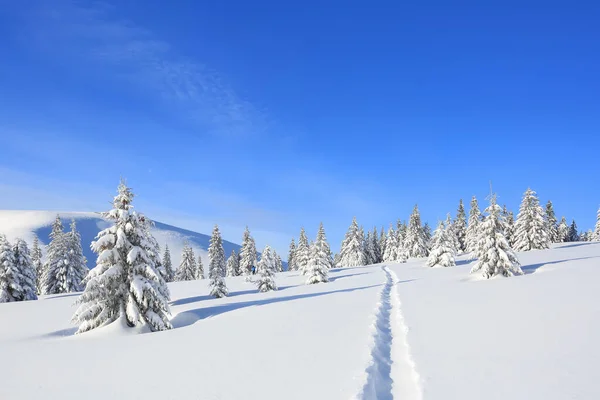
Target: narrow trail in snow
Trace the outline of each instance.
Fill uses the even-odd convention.
[[[408,329],[404,323],[399,296],[397,290],[398,279],[395,273],[386,266],[381,267],[386,275],[385,284],[381,292],[375,317],[372,348],[371,353],[371,363],[366,370],[367,379],[358,398],[364,400],[391,400],[395,399],[410,400],[422,400],[422,393],[420,379],[411,356],[407,340]]]

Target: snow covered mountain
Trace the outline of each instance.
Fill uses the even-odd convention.
[[[405,264],[391,263],[330,270],[329,283],[305,286],[304,277],[293,271],[276,274],[278,292],[258,293],[255,285],[239,277],[226,279],[230,296],[218,300],[209,296],[208,280],[170,283],[173,330],[151,333],[115,323],[77,336],[70,321],[78,294],[47,296],[35,301],[0,304],[0,353],[1,399],[98,399],[115,398],[138,399],[288,399],[312,399],[499,400],[512,399],[535,400],[600,399],[600,381],[597,377],[597,363],[600,358],[600,303],[597,296],[600,277],[600,243],[564,243],[545,250],[517,253],[525,275],[487,280],[468,274],[474,262],[459,256],[456,267],[426,268],[424,259],[411,259]]]
[[[48,244],[52,223],[58,214],[61,218],[66,231],[68,230],[71,219],[75,219],[79,231],[81,235],[84,254],[87,259],[88,268],[95,267],[96,255],[90,250],[90,244],[99,231],[108,227],[109,223],[102,218],[99,213],[87,212],[28,211],[14,210],[0,210],[0,233],[5,233],[11,242],[18,237],[25,239],[30,245],[35,234],[43,244]],[[152,232],[163,250],[165,243],[169,245],[174,266],[178,266],[180,261],[184,242],[188,241],[194,250],[195,255],[203,257],[203,263],[207,265],[207,251],[209,244],[210,236],[169,225],[156,221]],[[239,251],[240,245],[223,240],[224,251],[227,257],[234,250]]]

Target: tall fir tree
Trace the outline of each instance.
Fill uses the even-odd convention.
[[[432,232],[431,228],[428,223],[429,222],[425,222],[425,223],[423,226],[423,234],[428,248],[429,248],[429,244],[432,238]]]
[[[569,226],[567,225],[566,218],[563,216],[558,226],[557,231],[557,237],[558,243],[560,243],[567,242],[569,238]]]
[[[575,220],[572,220],[572,223],[569,228],[568,235],[568,241],[571,242],[576,242],[580,240],[577,227]]]
[[[385,247],[385,251],[383,257],[383,262],[392,262],[396,261],[397,257],[398,243],[397,244],[398,237],[391,224],[388,230],[386,242]]]
[[[467,248],[466,238],[467,230],[467,223],[466,214],[462,198],[460,199],[459,204],[457,211],[456,217],[453,223],[453,227],[458,241],[459,247],[457,253],[460,254],[466,252]]]
[[[322,222],[321,222],[314,244],[311,248],[311,255],[306,276],[308,277],[306,283],[309,284],[323,283],[328,282],[328,269],[332,268],[329,247]]]
[[[62,222],[59,215],[57,215],[53,224],[50,236],[50,242],[47,248],[46,260],[43,271],[43,294],[50,294],[65,293],[66,283],[65,281],[66,277],[65,273],[67,269],[66,265],[68,261],[69,244],[65,234]]]
[[[593,233],[591,241],[600,242],[600,207],[597,212],[597,219],[594,232]]]
[[[261,258],[257,266],[257,271],[258,277],[257,284],[259,292],[266,292],[270,291],[277,290],[277,288],[274,277],[275,275],[275,263],[272,257],[272,252],[270,246],[267,245],[261,254]]]
[[[445,226],[444,222],[440,221],[431,241],[431,251],[426,262],[426,267],[447,267],[456,266],[455,257],[457,244],[457,240],[453,231],[451,223]]]
[[[476,251],[478,242],[478,229],[481,222],[481,214],[476,197],[473,196],[470,204],[470,208],[468,224],[466,234],[466,251],[474,255]]]
[[[297,270],[296,259],[296,247],[295,240],[292,238],[289,249],[288,258],[288,271],[293,271]]]
[[[283,272],[283,262],[281,258],[278,253],[274,250],[275,269],[276,272]]]
[[[218,226],[215,225],[208,250],[209,266],[209,274],[211,291],[210,292],[211,296],[218,298],[224,297],[228,295],[228,291],[225,280],[226,270],[226,264],[225,255],[220,232]]]
[[[387,235],[383,227],[381,227],[381,229],[379,239],[380,252],[381,256],[381,261],[383,261],[383,256],[386,250]]]
[[[42,278],[43,272],[42,251],[40,247],[38,236],[34,236],[32,249],[31,253],[31,257],[35,272],[36,278],[36,282],[37,294],[42,294],[43,279]]]
[[[228,259],[227,258],[226,275],[228,277],[233,277],[238,276],[239,270],[239,257],[235,251],[236,250],[232,250],[232,251]]]
[[[341,256],[341,265],[344,267],[350,267],[366,265],[366,258],[364,250],[364,237],[362,234],[355,217],[354,217],[343,242],[340,254]]]
[[[148,238],[150,221],[143,215],[133,210],[132,202],[135,195],[122,179],[118,189],[118,194],[114,197],[113,209],[102,214],[104,218],[113,222],[112,226],[100,232],[91,246],[93,251],[98,254],[97,265],[89,273],[85,290],[78,300],[79,306],[73,317],[73,322],[79,325],[78,334],[121,319],[126,326],[147,326],[152,331],[166,330],[172,328],[169,319],[169,292],[166,283],[157,269],[148,253],[154,241]]]
[[[514,240],[514,251],[527,251],[539,249],[548,249],[550,243],[547,224],[545,220],[545,214],[534,191],[528,188],[523,197],[515,225]]]
[[[426,235],[421,223],[420,213],[417,205],[415,205],[408,224],[404,243],[404,247],[407,253],[408,257],[420,258],[427,257],[429,252],[428,248]]]
[[[246,276],[250,275],[252,271],[252,267],[256,266],[257,258],[257,254],[255,242],[247,226],[243,235],[242,247],[240,251],[240,275]]]
[[[23,289],[21,285],[20,273],[19,272],[16,265],[13,249],[9,242],[4,234],[0,234],[0,303],[19,301],[23,298]]]
[[[196,265],[197,267],[195,275],[197,280],[200,280],[205,279],[204,265],[201,256],[198,256],[197,262]]]
[[[514,219],[514,215],[512,211],[508,211],[508,210],[505,204],[503,207],[502,215],[505,221],[505,222],[506,227],[505,236],[511,247],[512,248],[514,244],[514,223],[515,223]]]
[[[173,282],[175,277],[175,271],[172,264],[172,260],[169,247],[168,248],[168,244],[165,244],[165,249],[163,255],[162,261],[162,265],[164,269],[164,278],[166,282]]]
[[[87,260],[83,254],[81,241],[81,237],[77,229],[75,220],[73,218],[70,225],[70,232],[66,234],[66,239],[68,243],[68,261],[66,265],[67,269],[67,277],[69,274],[72,278],[70,284],[67,279],[66,292],[76,291],[80,291],[84,289],[85,285],[82,284],[88,273]]]
[[[546,205],[545,214],[545,219],[547,227],[548,237],[550,243],[558,243],[558,222],[554,211],[552,202],[549,200]]]
[[[403,263],[406,262],[409,256],[408,252],[406,248],[406,243],[407,225],[403,220],[402,222],[398,221],[397,225],[396,236],[396,242],[395,261]]]
[[[365,246],[364,244],[365,257],[367,261],[367,265],[376,264],[375,260],[374,249],[372,245],[371,235],[371,231],[368,231],[365,238]]]
[[[305,232],[304,228],[301,229],[298,241],[298,245],[296,249],[296,255],[295,259],[296,265],[297,270],[304,274],[306,273],[306,271],[310,257],[310,252],[308,239]]]
[[[450,241],[450,243],[454,250],[454,256],[460,252],[460,243],[457,235],[455,230],[455,226],[451,218],[450,214],[447,214],[447,217],[444,223],[445,235],[446,239]],[[430,241],[432,250],[434,245],[433,239]]]
[[[198,269],[195,257],[193,250],[187,241],[184,245],[182,252],[181,261],[179,266],[175,274],[175,281],[188,281],[197,279]]]
[[[477,245],[476,254],[478,259],[472,269],[470,273],[480,272],[484,278],[488,279],[495,276],[507,276],[522,275],[523,273],[516,255],[506,239],[505,234],[506,228],[504,219],[501,213],[501,209],[496,202],[496,196],[492,195],[490,199],[490,206],[484,211],[488,214],[484,219],[479,229],[479,237]]]
[[[371,237],[371,244],[373,251],[373,256],[375,260],[374,262],[376,263],[380,263],[383,261],[382,258],[382,254],[380,245],[380,241],[377,229],[378,228],[374,227],[373,230]]]
[[[15,263],[15,267],[18,272],[20,284],[22,290],[18,300],[37,300],[36,291],[37,293],[35,268],[26,242],[22,239],[17,238],[13,246],[13,252]]]

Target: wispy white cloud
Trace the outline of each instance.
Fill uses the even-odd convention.
[[[118,18],[118,3],[90,2],[84,5],[80,2],[64,0],[53,2],[37,1],[35,7],[27,7],[26,24],[28,37],[52,53],[75,64],[82,63],[95,70],[110,71],[136,85],[145,93],[153,93],[170,106],[173,111],[179,113],[187,119],[216,134],[239,135],[255,134],[263,131],[266,125],[265,114],[237,94],[218,72],[211,69],[197,60],[192,60],[178,53],[176,48],[136,22]]]

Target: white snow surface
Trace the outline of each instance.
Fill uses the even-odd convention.
[[[70,322],[77,294],[47,296],[37,301],[0,304],[0,378],[0,399],[270,399],[474,399],[599,399],[600,393],[597,364],[600,359],[600,303],[597,296],[600,277],[600,243],[562,244],[547,250],[518,253],[525,276],[484,280],[469,274],[470,263],[459,256],[456,268],[426,268],[423,260],[330,270],[330,283],[304,286],[305,277],[294,271],[276,274],[278,292],[258,293],[255,286],[239,277],[226,279],[231,296],[219,299],[209,297],[208,280],[170,283],[174,330],[153,333],[126,327],[120,322],[76,336]]]

